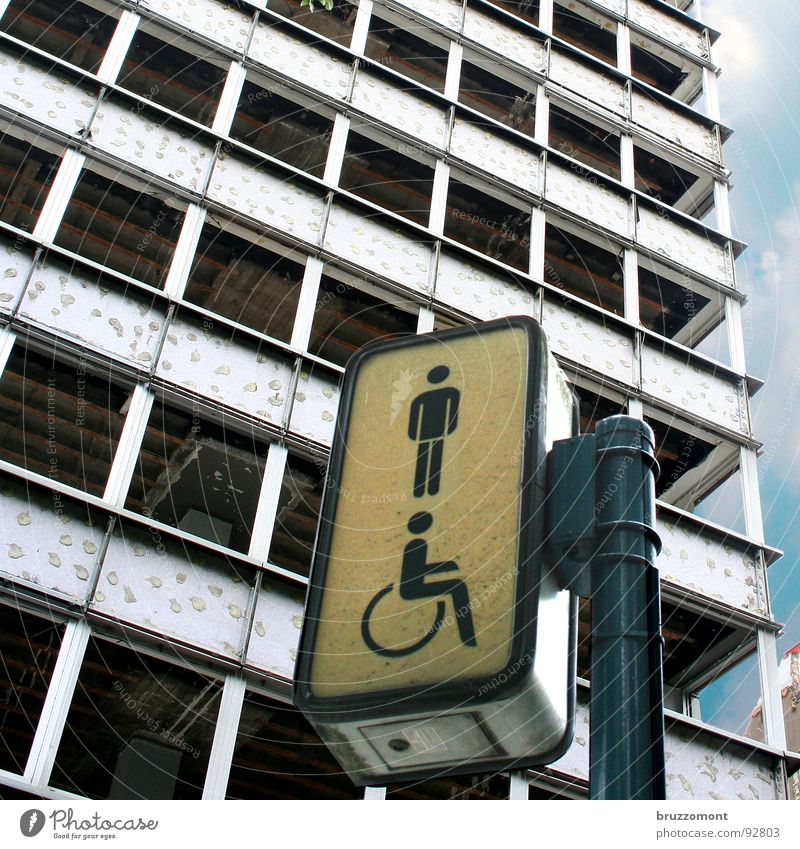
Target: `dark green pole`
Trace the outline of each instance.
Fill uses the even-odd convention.
[[[597,551],[591,562],[592,631],[591,636],[590,754],[590,794],[592,799],[640,800],[663,800],[665,795],[659,582],[655,559],[661,545],[655,532],[654,439],[652,430],[645,422],[628,416],[613,416],[596,423],[595,507]]]

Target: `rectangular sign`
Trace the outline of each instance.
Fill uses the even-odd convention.
[[[574,397],[548,348],[542,328],[530,318],[516,317],[366,346],[349,362],[341,400],[295,675],[294,699],[356,783],[495,768],[552,761],[568,744],[574,707],[575,604],[544,569],[544,502],[547,450],[552,440],[573,435],[577,422]]]

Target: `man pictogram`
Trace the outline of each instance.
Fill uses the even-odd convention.
[[[462,643],[467,646],[476,646],[476,641],[467,584],[461,579],[451,579],[427,581],[428,577],[441,573],[459,571],[459,565],[452,561],[428,562],[428,542],[418,535],[404,547],[399,590],[401,598],[408,600],[416,600],[450,595],[453,601],[456,621]],[[410,532],[417,535],[425,533],[432,526],[433,518],[429,512],[420,512],[415,514],[408,520],[407,527]]]
[[[410,411],[408,432],[409,438],[418,443],[418,449],[413,492],[415,497],[438,494],[442,466],[444,439],[457,428],[460,392],[452,387],[442,387],[423,392],[413,400]],[[433,367],[427,376],[428,382],[434,385],[441,383],[449,377],[450,371],[445,365]]]

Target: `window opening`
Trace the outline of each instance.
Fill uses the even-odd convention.
[[[631,56],[633,77],[652,86],[662,92],[686,103],[693,104],[702,96],[702,76],[700,67],[681,57],[664,47],[632,33]]]
[[[320,35],[349,47],[351,40],[358,7],[344,0],[334,0],[332,10],[310,11],[309,6],[301,4],[300,0],[269,0],[267,6],[268,10],[293,21]]]
[[[207,222],[202,230],[196,255],[184,296],[188,301],[255,330],[286,342],[290,342],[304,271],[303,264]]]
[[[433,185],[433,169],[426,164],[351,130],[348,137],[339,184],[342,188],[424,226],[428,225]]]
[[[243,553],[248,550],[263,477],[267,446],[252,433],[244,435],[203,418],[197,408],[190,414],[158,401],[153,408],[145,433],[125,506],[146,516]]]
[[[553,9],[553,31],[556,36],[592,55],[612,65],[617,65],[617,48],[616,25],[613,21],[598,14],[578,3],[570,2],[569,7],[556,2]]]
[[[212,124],[227,74],[226,70],[198,56],[199,48],[190,53],[173,43],[168,43],[140,28],[135,33],[119,76],[118,83],[138,95],[144,100],[149,100],[191,119],[208,126]]]
[[[164,199],[129,187],[120,182],[109,179],[91,170],[84,169],[72,195],[55,238],[56,244],[119,272],[156,287],[163,283],[177,243],[184,213],[168,205]]]
[[[355,786],[303,716],[291,706],[279,703],[263,695],[248,691],[245,696],[232,762],[226,799],[363,799],[364,790]]]
[[[599,127],[587,120],[578,117],[566,110],[551,104],[549,127],[549,145],[565,155],[618,180],[621,176],[620,157],[620,138],[619,133]]]
[[[616,252],[606,250],[565,230],[548,223],[545,230],[545,260],[544,279],[548,283],[616,314],[624,314],[623,270],[618,246],[609,243],[609,247],[615,248]]]
[[[692,333],[692,324],[701,324],[700,315],[711,302],[711,299],[685,284],[679,284],[663,273],[654,265],[650,269],[638,265],[640,322],[644,327],[670,339],[674,339],[690,347],[695,347],[703,337],[698,333]]]
[[[374,14],[371,16],[365,52],[367,57],[423,85],[443,93],[444,89],[448,57],[448,51],[416,35],[414,30],[424,33],[424,29],[408,21],[401,25],[393,24]]]
[[[333,118],[318,109],[287,98],[288,90],[279,84],[272,82],[260,82],[250,74],[244,84],[230,132],[231,137],[275,158],[319,177],[323,176],[333,125]]]
[[[0,21],[0,29],[23,42],[29,44],[92,73],[98,70],[117,25],[116,11],[112,10],[107,14],[82,2],[54,3],[44,0],[11,0]]]
[[[533,137],[535,133],[535,105],[536,95],[534,89],[526,89],[497,76],[479,64],[480,60],[476,58],[472,61],[464,61],[462,65],[460,86],[458,98],[460,102],[501,123]]]
[[[368,342],[384,337],[416,333],[418,307],[411,302],[403,303],[405,310],[356,286],[323,274],[320,285],[308,348],[309,352],[342,366],[346,365],[351,356]],[[369,287],[373,292],[381,292],[377,287]]]
[[[698,175],[667,160],[648,150],[635,146],[634,151],[635,185],[638,190],[671,206],[675,206],[689,214],[701,217],[709,206],[713,206],[713,199],[707,191],[703,197],[698,197],[696,191],[692,192],[700,179]]]
[[[0,380],[0,458],[31,471],[98,496],[103,494],[122,426],[129,393],[105,379],[87,372],[84,360],[77,367],[18,345],[14,348]]]
[[[681,430],[674,424],[667,424],[646,415],[645,420],[653,428],[656,444],[655,455],[659,465],[660,472],[656,482],[656,496],[669,501],[669,491],[680,479],[684,474],[698,466],[708,457],[715,446],[699,437]]]
[[[20,775],[24,772],[64,634],[64,626],[26,613],[14,607],[3,604],[0,608],[0,744],[0,769]]]
[[[45,151],[5,133],[0,140],[0,221],[30,232],[34,229],[37,220],[53,182],[60,161],[59,157]]]
[[[269,561],[288,570],[304,575],[309,575],[322,498],[326,468],[325,460],[310,461],[289,453],[282,482],[276,518],[269,555]]]
[[[540,4],[539,0],[522,0],[519,2],[513,2],[513,0],[493,0],[494,4],[508,11],[512,12],[535,26],[539,25],[539,16]]]
[[[529,257],[531,213],[507,203],[480,189],[450,177],[444,231],[445,235],[486,255],[527,273]]]
[[[222,693],[221,683],[195,670],[178,666],[129,647],[91,638],[87,648],[55,761],[51,783],[55,787],[96,799],[201,799]]]

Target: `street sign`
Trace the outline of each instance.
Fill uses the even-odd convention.
[[[543,567],[545,455],[553,441],[576,433],[575,401],[537,323],[526,317],[514,317],[437,333],[408,337],[365,347],[348,365],[328,477],[295,678],[295,700],[355,782],[364,784],[553,762],[569,744],[574,703],[575,604]]]

